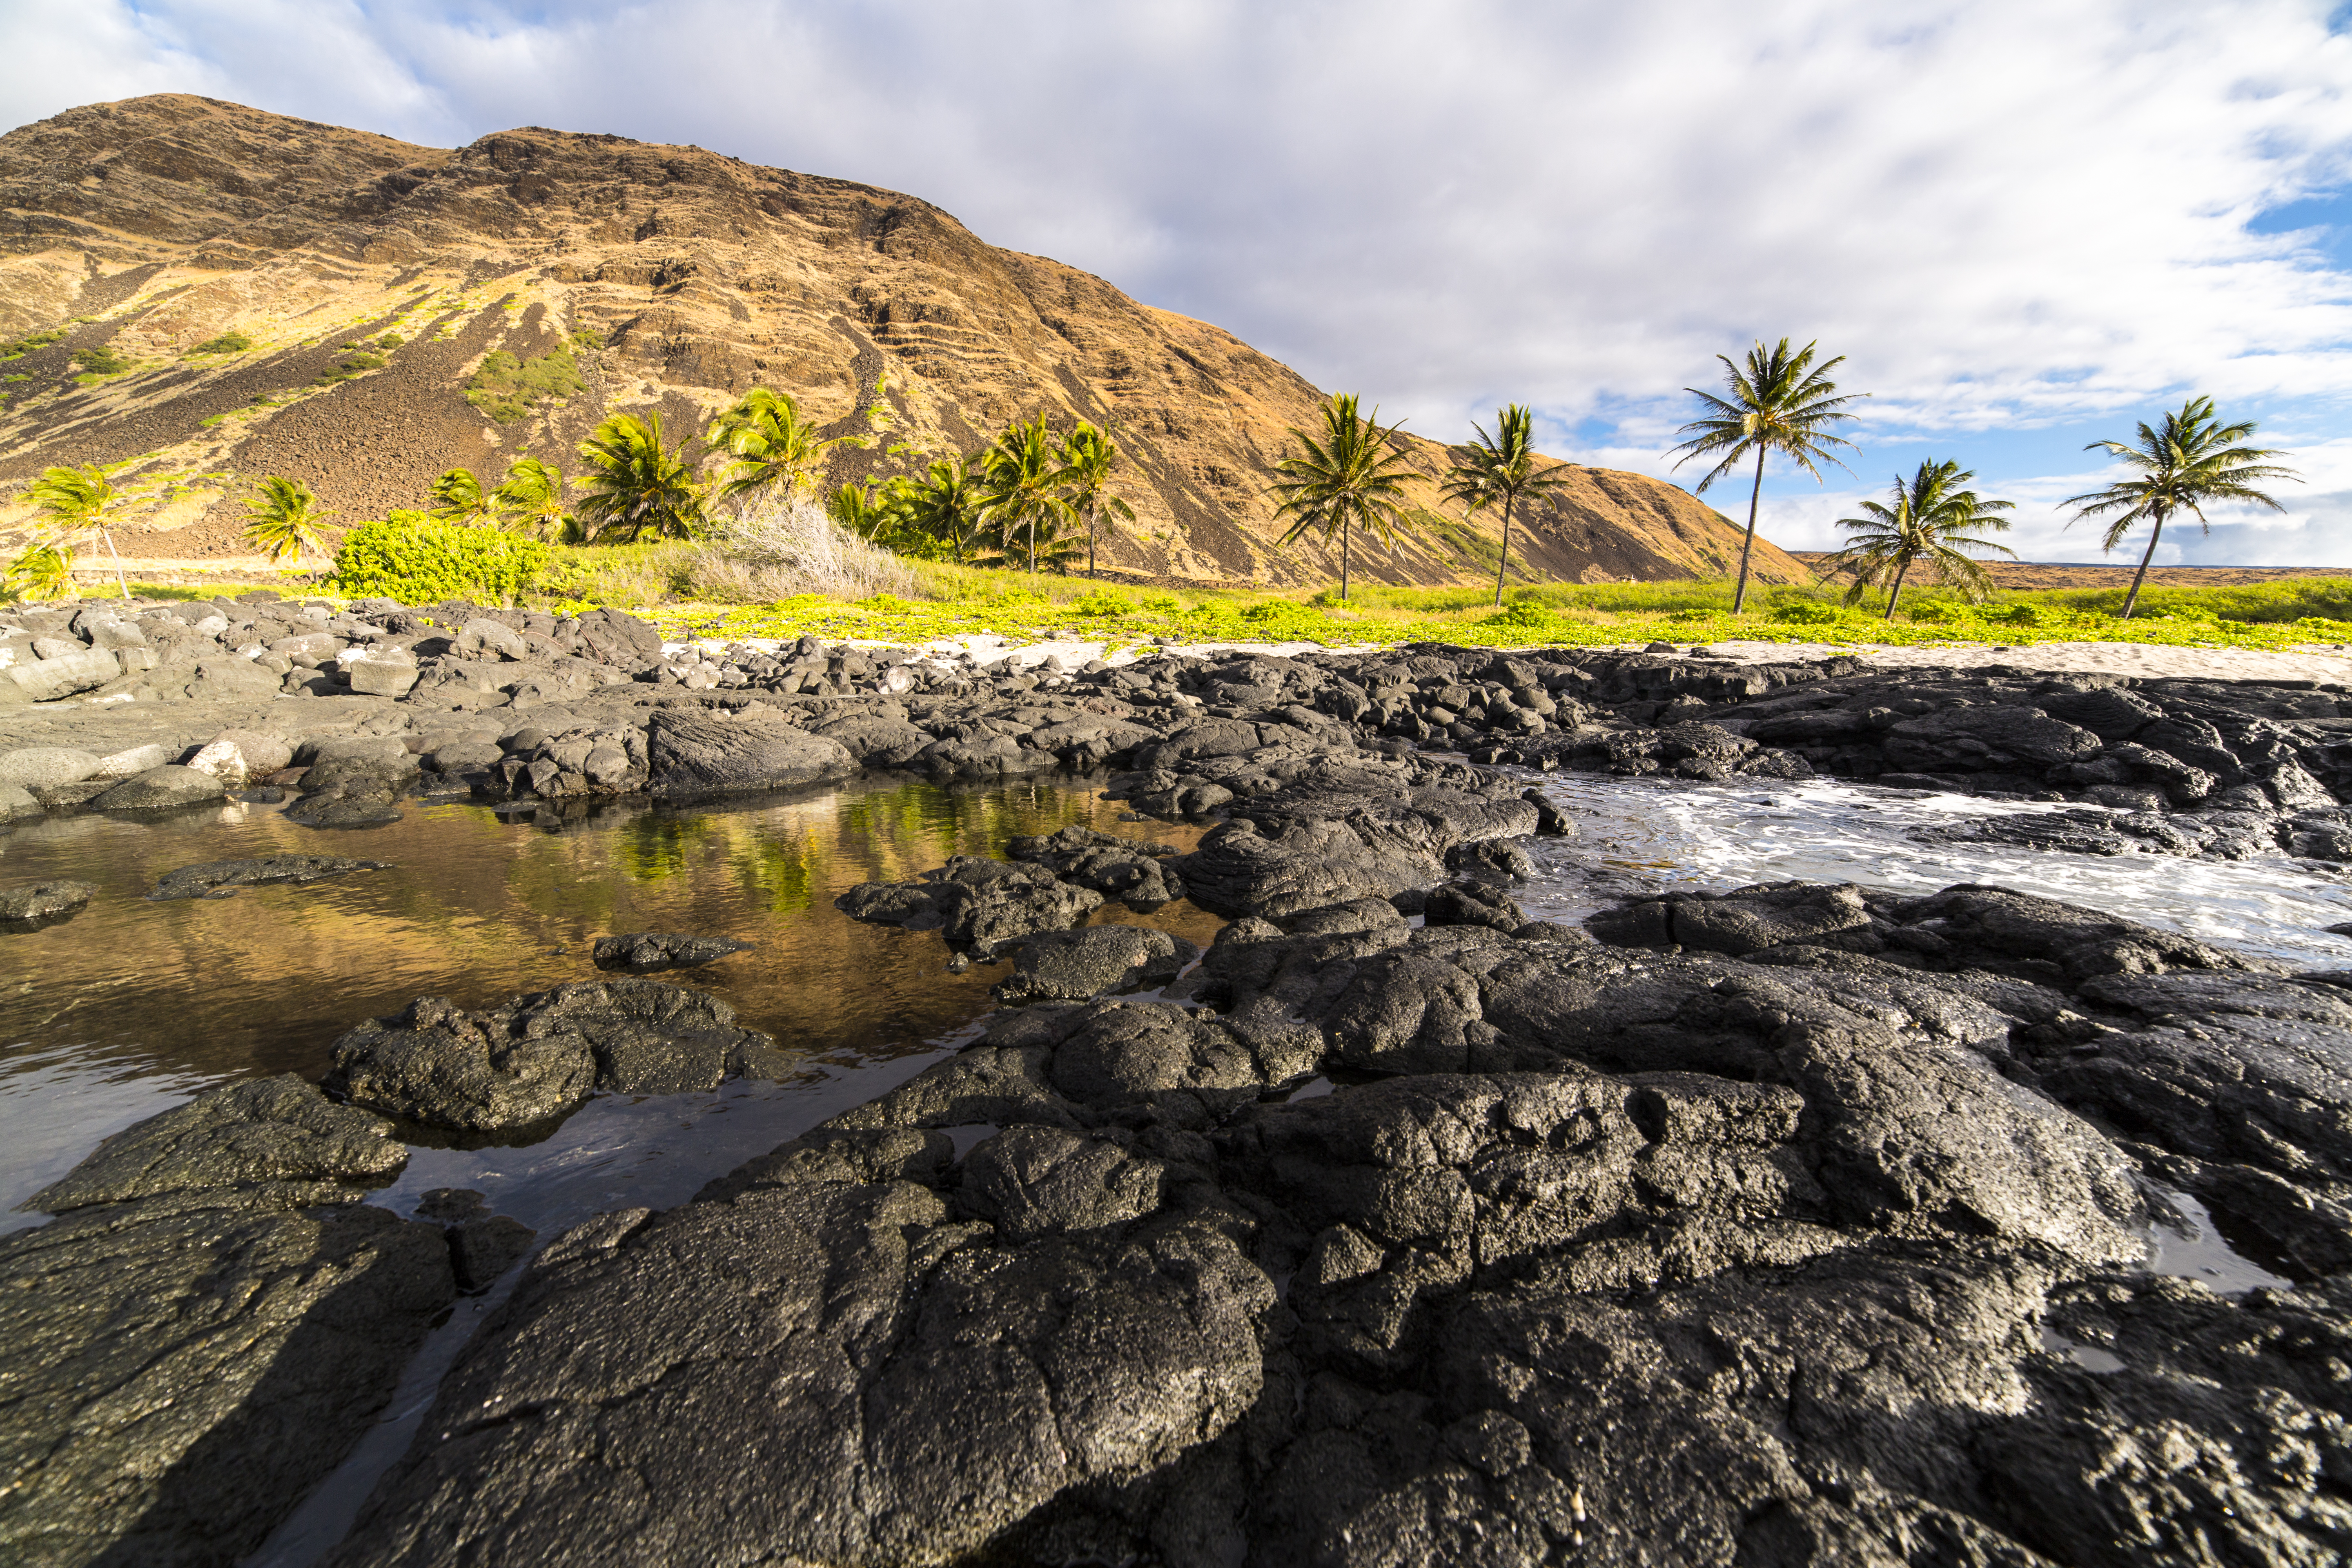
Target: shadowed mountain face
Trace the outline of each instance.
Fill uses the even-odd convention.
[[[1139,517],[1105,542],[1104,564],[1127,573],[1205,581],[1318,582],[1336,572],[1336,555],[1308,542],[1283,550],[1264,488],[1295,426],[1316,423],[1317,388],[1218,328],[1138,303],[1101,280],[1053,261],[990,247],[927,202],[856,184],[761,167],[703,150],[526,128],[442,151],[182,94],[78,109],[0,137],[0,353],[1,485],[14,486],[43,465],[142,458],[182,482],[123,542],[142,556],[240,555],[241,490],[263,473],[305,479],[344,524],[418,502],[435,475],[456,465],[494,477],[525,453],[576,468],[575,446],[607,412],[659,412],[673,439],[756,384],[790,393],[835,434],[857,429],[878,381],[903,452],[837,449],[828,483],[908,470],[928,457],[973,451],[1013,418],[1090,419],[1117,430],[1125,456],[1118,480]],[[1513,552],[1537,579],[1597,581],[1715,575],[1737,563],[1738,531],[1684,490],[1631,472],[1578,468],[1568,490],[1514,529]],[[1437,584],[1492,572],[1499,519],[1431,510],[1396,548],[1357,548],[1356,571],[1373,581]],[[1759,541],[1757,564],[1768,580],[1804,580],[1797,562]],[[1409,459],[1433,477],[1446,464],[1443,447],[1413,438]]]

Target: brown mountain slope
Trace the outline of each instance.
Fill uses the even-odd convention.
[[[458,464],[492,477],[526,452],[576,468],[572,448],[608,411],[658,412],[674,438],[756,383],[778,388],[846,431],[880,381],[895,418],[889,439],[931,454],[974,450],[1007,421],[1037,414],[1113,424],[1130,461],[1121,476],[1139,521],[1108,546],[1107,565],[1139,574],[1291,584],[1327,579],[1336,563],[1312,542],[1282,550],[1263,488],[1293,426],[1311,425],[1319,393],[1296,374],[1215,327],[1137,303],[1103,281],[1050,260],[990,247],[937,207],[889,191],[758,166],[698,149],[525,128],[445,152],[194,97],[162,95],[75,110],[0,137],[0,338],[25,351],[0,365],[0,484],[11,489],[42,465],[141,458],[179,485],[125,544],[142,554],[236,554],[241,489],[268,472],[306,479],[345,522],[416,504],[436,474]],[[1537,577],[1586,581],[1716,575],[1737,561],[1737,531],[1682,489],[1633,473],[1579,468],[1568,493],[1515,533],[1515,551]],[[1359,571],[1380,581],[1440,584],[1492,570],[1496,523],[1427,514],[1397,548],[1358,552]],[[831,481],[901,470],[910,459],[843,448]],[[1771,580],[1802,580],[1799,563],[1759,542],[1759,567]],[[496,398],[504,354],[541,381]],[[1444,448],[1414,440],[1411,460],[1433,476]],[[252,346],[198,354],[230,332]]]

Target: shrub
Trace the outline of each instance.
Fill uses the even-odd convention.
[[[353,597],[383,596],[412,605],[452,598],[509,603],[532,584],[548,560],[547,545],[488,529],[435,523],[419,512],[397,510],[385,520],[360,524],[346,534],[335,556],[331,590]]]
[[[0,361],[13,360],[37,349],[51,345],[62,340],[67,335],[63,328],[42,332],[31,334],[0,344]]]
[[[1489,626],[1532,630],[1550,626],[1556,619],[1556,614],[1550,607],[1537,600],[1518,598],[1500,610],[1483,618],[1478,624]]]
[[[247,352],[254,346],[253,341],[241,331],[230,331],[196,345],[186,353],[192,355],[220,354]]]
[[[71,355],[72,362],[87,374],[103,376],[121,374],[132,368],[132,362],[117,353],[110,346],[101,345],[74,351]]]
[[[1779,625],[1823,626],[1837,624],[1843,617],[1843,612],[1837,606],[1800,600],[1780,605],[1773,608],[1769,618]]]
[[[464,394],[469,403],[497,422],[509,423],[525,416],[542,401],[570,397],[583,388],[576,360],[569,346],[559,346],[545,354],[525,361],[504,350],[491,353],[469,379]]]
[[[688,574],[693,590],[714,598],[751,602],[774,601],[811,594],[860,601],[886,592],[904,596],[918,592],[915,573],[897,557],[837,525],[814,500],[778,499],[751,502],[694,550]]]

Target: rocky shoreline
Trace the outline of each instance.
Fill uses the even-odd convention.
[[[13,784],[31,812],[273,790],[326,829],[386,820],[421,793],[560,816],[916,770],[951,782],[1103,770],[1138,818],[1214,823],[1190,852],[1081,832],[1021,842],[909,883],[869,884],[841,900],[850,916],[936,932],[943,963],[1007,961],[1003,1008],[974,1044],[874,1100],[712,1182],[693,1203],[611,1214],[552,1237],[462,1355],[332,1563],[788,1561],[807,1563],[2321,1563],[2352,1552],[2352,984],[2000,888],[1896,897],[1844,885],[1772,884],[1629,900],[1578,927],[1528,920],[1514,900],[1521,838],[1576,826],[1507,766],[1761,783],[1829,774],[1891,787],[2074,802],[2069,813],[1963,822],[1957,833],[2035,827],[2047,852],[2352,861],[2352,705],[2317,685],[1733,663],[1662,649],[1643,656],[1414,647],[1359,655],[1172,657],[1075,669],[985,667],[813,645],[682,658],[625,616],[588,625],[453,605],[229,621],[226,605],[158,611],[227,660],[263,619],[318,619],[325,648],[269,694],[224,693],[212,673],[131,700],[0,709],[0,795]],[[353,1025],[325,1085],[262,1079],[202,1095],[108,1142],[34,1202],[58,1217],[3,1239],[0,1543],[30,1563],[236,1561],[350,1450],[459,1289],[480,1289],[529,1239],[457,1196],[415,1220],[372,1207],[404,1127],[515,1136],[600,1093],[707,1086],[767,1070],[767,1040],[706,993],[615,975],[468,1013],[421,998],[405,1015]],[[2191,1199],[2286,1285],[2227,1295],[2146,1268],[2150,1228]],[[1180,896],[1228,920],[1204,954],[1141,927],[1078,926],[1108,899],[1146,909]],[[191,867],[182,897],[276,876],[344,875],[369,864]],[[125,639],[82,605],[32,664],[73,660]],[[613,949],[616,967],[702,962],[696,935],[636,933]],[[383,663],[415,672],[396,695],[368,695]]]

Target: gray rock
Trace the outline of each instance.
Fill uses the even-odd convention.
[[[84,908],[98,890],[96,884],[70,879],[55,879],[0,891],[0,925],[23,929],[55,923],[71,916]]]
[[[722,721],[701,713],[657,711],[648,727],[649,787],[656,794],[680,800],[779,788],[856,774],[858,761],[838,742],[778,722],[752,720]]]
[[[1113,1142],[1047,1127],[1022,1126],[1009,1129],[976,1145],[962,1163],[961,1194],[965,1206],[994,1225],[1001,1238],[1017,1244],[1045,1237],[1126,1225],[1159,1209],[1167,1171],[1159,1161],[1134,1156]]]
[[[0,823],[40,816],[45,811],[42,803],[32,792],[24,786],[13,784],[0,784]]]
[[[91,777],[112,780],[124,779],[173,762],[172,749],[159,743],[149,743],[111,753],[101,759],[100,766]]]
[[[1013,859],[1041,864],[1051,869],[1059,879],[1121,900],[1133,907],[1149,908],[1185,896],[1181,878],[1163,861],[1175,853],[1172,846],[1143,843],[1071,826],[1050,836],[1015,836],[1007,847]]]
[[[396,1017],[373,1020],[344,1035],[333,1045],[324,1087],[339,1099],[410,1121],[467,1132],[504,1132],[543,1124],[569,1111],[593,1090],[655,1095],[714,1089],[729,1075],[772,1076],[784,1065],[770,1036],[735,1026],[733,1008],[706,993],[635,979],[614,979],[521,996],[503,1008],[468,1014],[440,998],[422,998]]]
[[[213,899],[231,897],[237,887],[310,882],[358,871],[392,868],[391,863],[326,856],[282,855],[257,858],[212,862],[175,869],[163,877],[148,896],[151,900],[163,901],[199,898]]]
[[[281,737],[233,728],[218,733],[188,760],[188,765],[215,773],[231,784],[239,784],[285,769],[292,763],[293,752]]]
[[[614,1541],[657,1541],[659,1557],[701,1561],[947,1562],[969,1554],[1061,1492],[1155,1468],[1233,1425],[1257,1397],[1263,1381],[1253,1321],[1275,1302],[1270,1283],[1221,1235],[1204,1225],[1178,1226],[1131,1240],[1058,1236],[1010,1250],[951,1223],[938,1195],[908,1182],[790,1181],[649,1218],[642,1209],[596,1220],[551,1243],[500,1319],[463,1354],[409,1457],[382,1485],[333,1562],[338,1567],[453,1561],[609,1562]],[[790,1486],[744,1486],[747,1461],[793,1479]]]
[[[520,633],[499,622],[484,617],[466,621],[455,639],[456,649],[460,656],[486,653],[518,661],[530,658],[528,643]]]
[[[997,1000],[1013,1005],[1042,1000],[1081,1000],[1171,981],[1201,953],[1195,944],[1152,928],[1108,924],[1075,931],[1047,933],[1025,940],[1013,955],[1014,974],[992,989]]]
[[[750,951],[753,944],[725,939],[671,933],[643,932],[614,935],[597,939],[593,947],[593,961],[599,969],[645,973],[707,964],[738,952]]]
[[[73,784],[98,774],[105,763],[102,758],[86,751],[62,747],[25,747],[0,752],[0,783],[29,787]]]
[[[1839,933],[1869,930],[1871,916],[1856,886],[1786,882],[1756,885],[1722,894],[1697,893],[1640,900],[1589,917],[1584,926],[1602,942],[1622,946],[1673,946],[1740,955],[1791,942],[1816,942]]]
[[[316,1087],[293,1074],[205,1089],[186,1104],[158,1114],[110,1137],[65,1177],[32,1196],[22,1207],[53,1214],[196,1189],[246,1187],[289,1182],[346,1182],[382,1186],[399,1173],[408,1155],[387,1122],[364,1111],[330,1102]]]
[[[529,1253],[538,1233],[509,1216],[493,1215],[468,1220],[450,1228],[449,1238],[457,1288],[468,1295],[486,1291]]]
[[[215,1568],[244,1559],[346,1457],[392,1396],[403,1369],[454,1296],[449,1247],[438,1226],[403,1221],[380,1209],[350,1205],[322,1215],[300,1211],[323,1200],[307,1183],[278,1188],[200,1191],[78,1209],[46,1226],[0,1237],[0,1337],[11,1349],[1,1382],[0,1558],[29,1564],[120,1563],[174,1568]]]
[[[8,679],[26,697],[37,702],[58,700],[102,685],[118,678],[123,672],[116,653],[91,648],[0,668],[0,677]]]
[[[224,799],[226,791],[220,778],[191,767],[169,764],[152,768],[113,785],[89,802],[93,808],[103,811],[163,810],[207,804]]]
[[[404,695],[417,684],[420,671],[414,662],[371,658],[346,660],[341,668],[353,693],[365,696],[395,697]]]
[[[1434,926],[1484,926],[1509,932],[1528,922],[1526,911],[1507,894],[1499,882],[1466,879],[1444,884],[1429,890],[1423,910],[1426,925]]]

